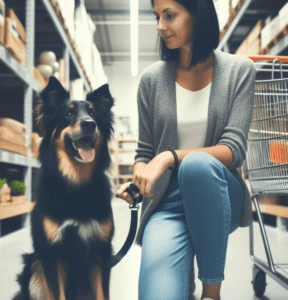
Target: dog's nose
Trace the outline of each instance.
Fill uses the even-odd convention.
[[[81,122],[81,126],[84,130],[89,131],[91,132],[95,130],[96,126],[96,125],[95,121],[91,120],[82,120]]]

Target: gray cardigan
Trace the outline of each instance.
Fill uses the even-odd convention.
[[[214,54],[214,70],[208,110],[208,122],[205,143],[204,147],[219,145],[227,145],[233,151],[233,161],[228,168],[240,182],[244,191],[244,204],[240,226],[245,227],[250,225],[252,221],[252,206],[248,189],[242,177],[238,172],[236,168],[240,167],[245,159],[247,147],[247,138],[252,116],[256,70],[252,61],[242,56],[228,54],[215,49]],[[136,151],[135,162],[143,162],[147,163],[160,153],[170,148],[177,149],[177,121],[175,85],[176,77],[176,61],[159,61],[146,68],[142,74],[138,89],[137,97],[139,121],[139,132],[138,145]],[[136,238],[136,244],[142,245],[143,232],[148,219],[161,200],[170,182],[172,172],[168,168],[152,187],[152,192],[154,199],[150,200],[144,197],[142,206],[140,226]]]

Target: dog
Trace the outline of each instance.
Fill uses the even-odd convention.
[[[33,253],[23,255],[24,267],[22,273],[18,275],[17,280],[21,287],[20,292],[13,298],[19,300],[105,300],[109,299],[109,283],[111,269],[104,266],[112,258],[112,240],[114,232],[114,224],[111,204],[112,192],[110,181],[106,173],[111,161],[108,144],[113,132],[114,116],[111,109],[114,104],[114,100],[110,94],[108,84],[104,85],[87,95],[86,100],[72,100],[69,93],[53,75],[40,95],[41,101],[36,107],[37,121],[44,132],[38,158],[41,163],[40,173],[36,204],[31,214],[31,232],[33,244]]]

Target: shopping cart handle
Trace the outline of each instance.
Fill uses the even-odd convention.
[[[254,61],[254,62],[259,61],[275,61],[273,60],[277,59],[283,63],[285,62],[288,63],[288,56],[283,56],[267,55],[243,55],[250,59]]]

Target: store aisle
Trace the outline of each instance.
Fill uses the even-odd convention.
[[[247,300],[258,299],[254,294],[251,283],[252,279],[252,262],[249,256],[249,234],[248,227],[244,229],[239,229],[230,236],[226,264],[225,275],[225,279],[222,284],[222,300]],[[0,300],[10,300],[18,289],[18,285],[15,281],[16,274],[22,270],[20,253],[31,251],[31,241],[29,237],[29,228],[26,228],[0,239]],[[133,246],[127,256],[117,265],[112,269],[110,290],[111,292],[111,300],[138,300],[138,279],[140,264],[141,248],[137,246]],[[115,253],[121,248],[129,229],[130,221],[130,211],[127,203],[119,199],[113,199],[113,209],[116,229],[113,243]],[[279,263],[282,262],[288,264],[288,233],[279,231],[274,228],[268,227],[267,232],[270,241],[272,254],[275,262]],[[283,300],[288,299],[288,291],[267,276],[267,284],[264,300]],[[265,259],[258,223],[254,223],[255,235],[255,255],[260,258]],[[196,278],[196,288],[194,300],[200,299],[202,288],[202,283]],[[196,277],[198,276],[197,264],[195,260]]]

